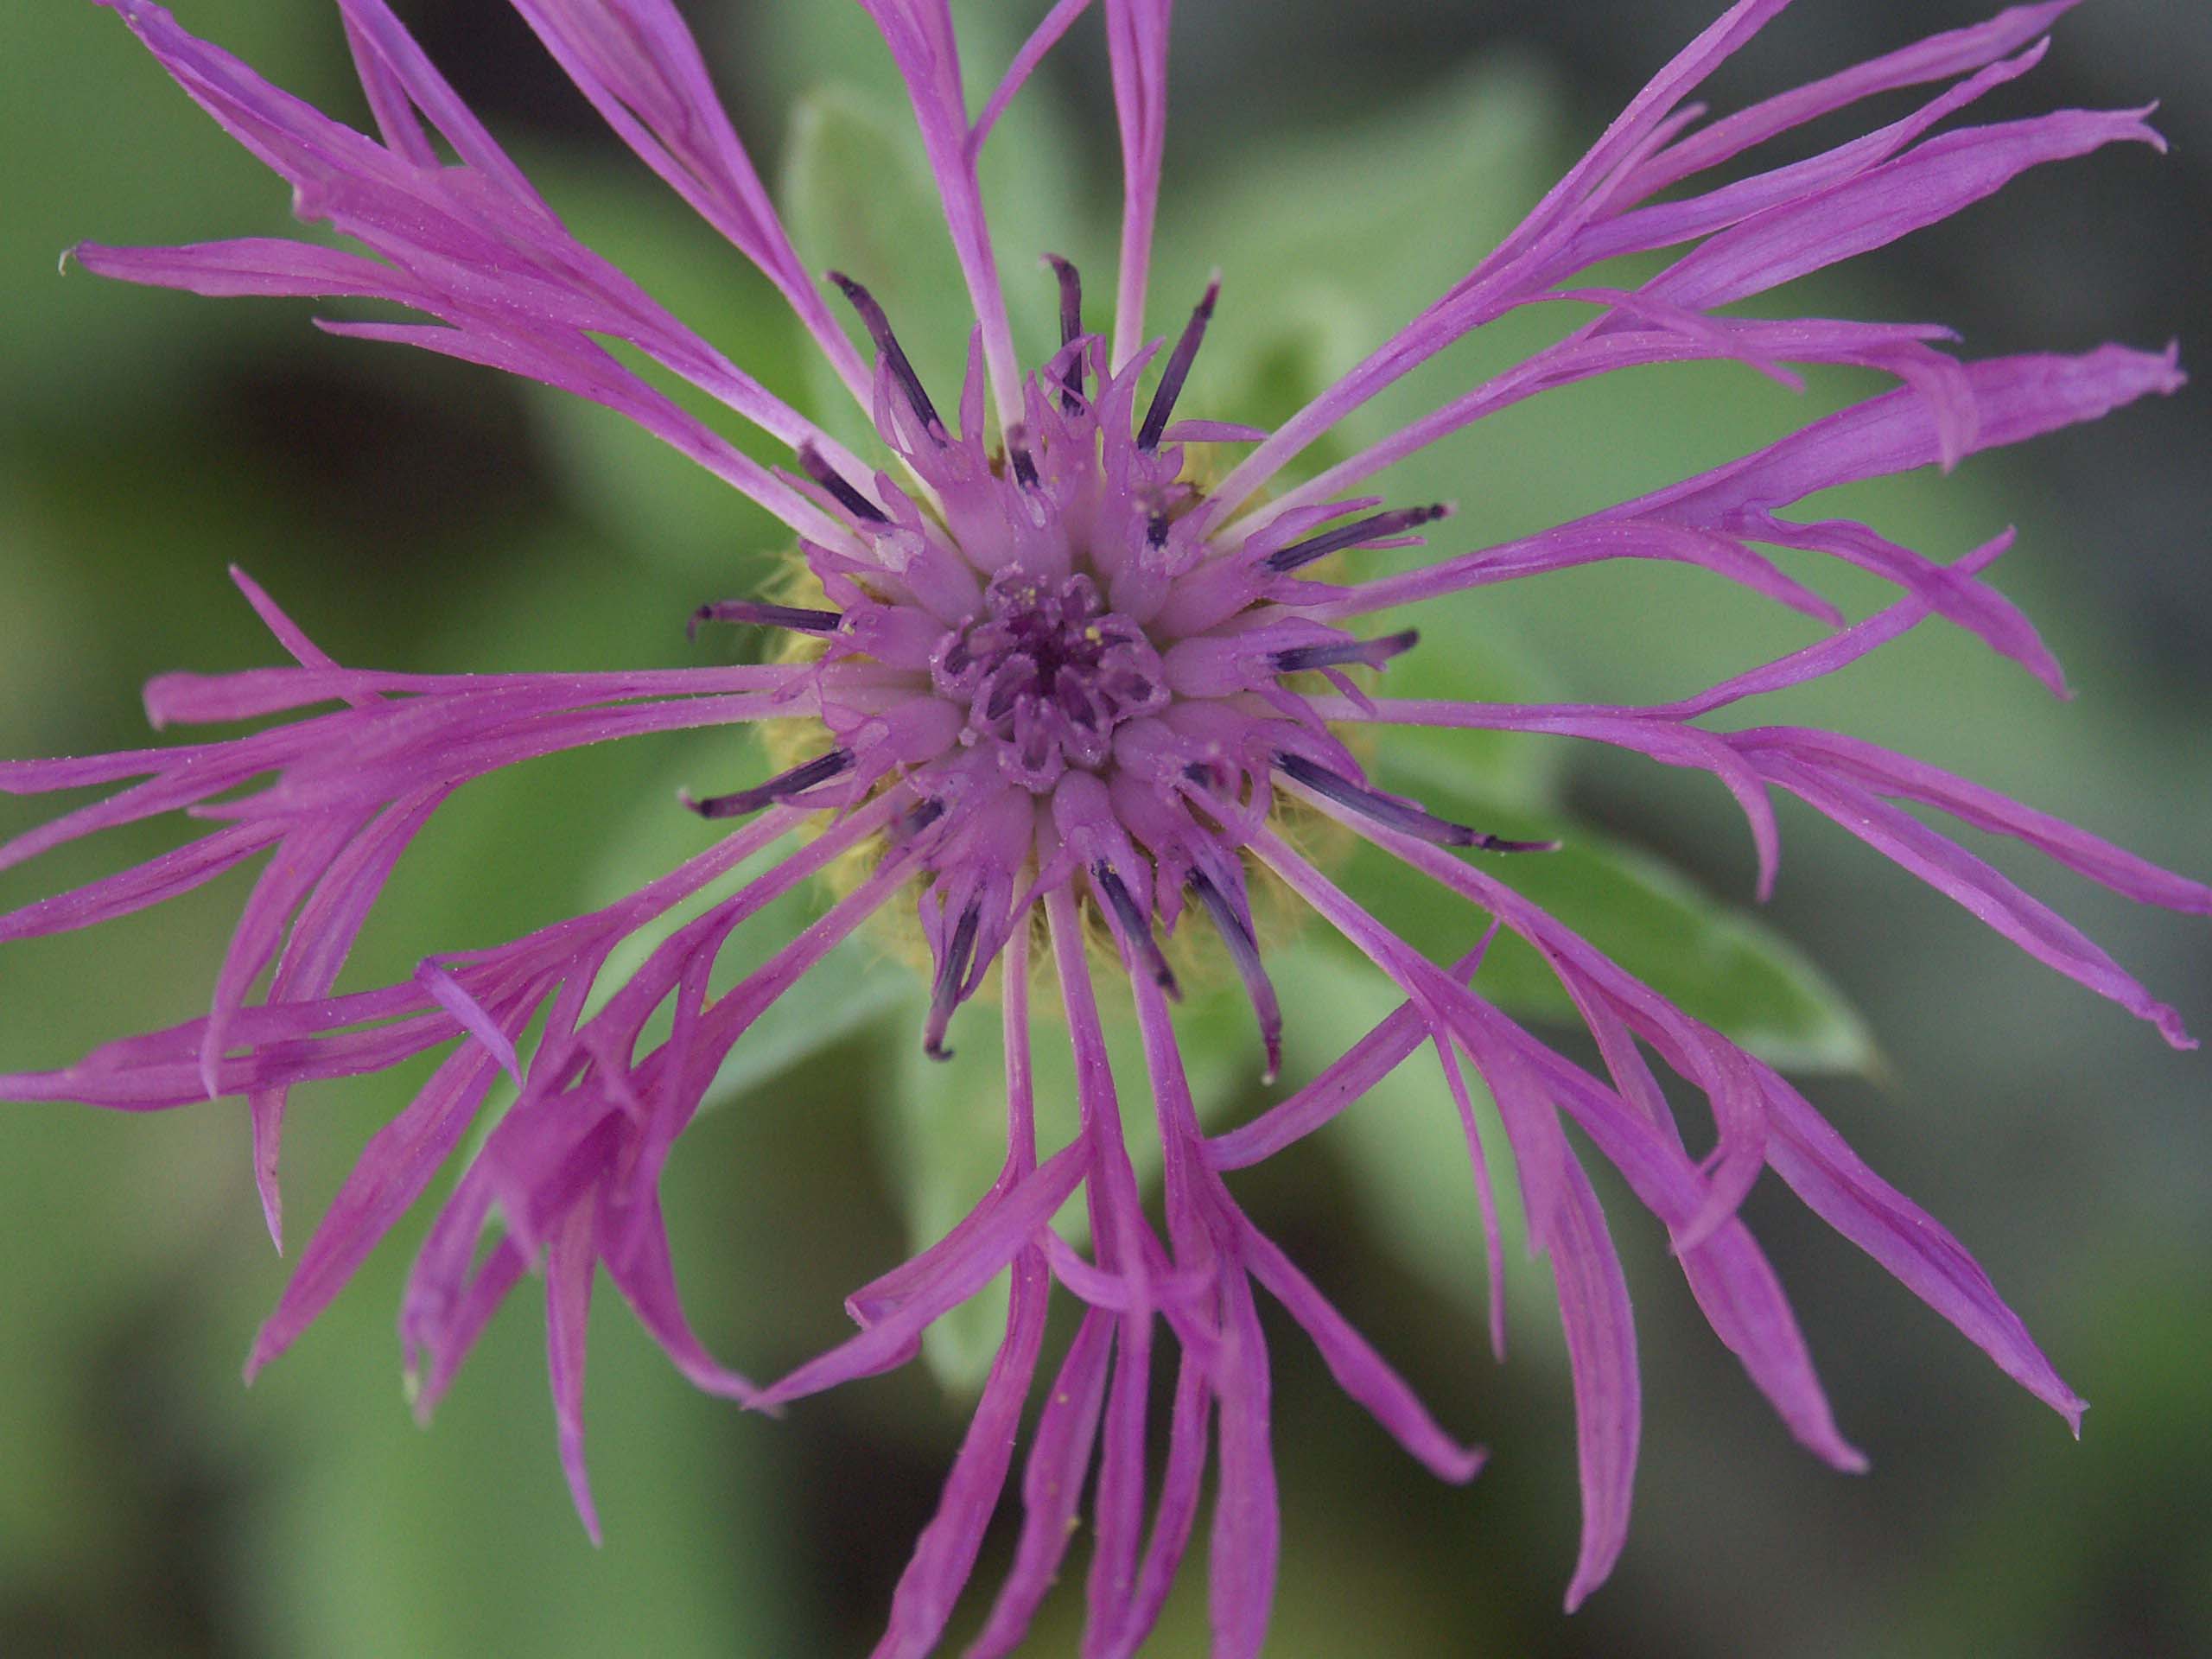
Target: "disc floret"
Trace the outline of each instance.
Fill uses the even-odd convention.
[[[875,346],[879,433],[908,470],[904,486],[887,472],[856,483],[810,448],[801,470],[851,531],[855,550],[807,540],[801,550],[832,609],[734,600],[700,607],[693,620],[772,626],[828,639],[810,677],[833,746],[742,794],[691,803],[715,817],[791,800],[844,807],[893,788],[931,804],[917,858],[926,884],[920,911],[936,964],[925,1048],[939,1056],[952,1010],[976,989],[1016,924],[1018,884],[1079,883],[1133,967],[1175,995],[1160,941],[1193,899],[1220,934],[1255,1002],[1272,1077],[1280,1056],[1281,1018],[1257,951],[1242,849],[1273,807],[1271,780],[1281,776],[1389,826],[1446,843],[1496,851],[1537,850],[1446,822],[1373,789],[1300,689],[1314,677],[1357,697],[1347,668],[1379,668],[1417,643],[1412,630],[1365,640],[1300,612],[1338,590],[1295,575],[1325,555],[1376,543],[1396,544],[1450,510],[1440,505],[1372,513],[1364,498],[1286,518],[1282,531],[1224,550],[1206,539],[1213,515],[1189,460],[1190,440],[1262,435],[1214,423],[1170,424],[1220,294],[1210,283],[1138,416],[1138,388],[1166,341],[1109,372],[1103,339],[1082,332],[1080,277],[1055,257],[1064,303],[1062,348],[1023,388],[1025,416],[993,438],[979,357],[973,357],[955,429],[948,425],[873,295],[847,275],[833,275]]]

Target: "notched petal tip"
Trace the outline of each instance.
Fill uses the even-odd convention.
[[[2162,1037],[2171,1048],[2180,1052],[2194,1051],[2200,1046],[2200,1042],[2187,1029],[2178,1011],[2169,1005],[2153,1004],[2149,1012],[2149,1017]]]
[[[2157,113],[2163,100],[2153,100],[2126,113],[2134,118],[2140,140],[2163,156],[2170,153],[2170,143],[2163,133],[2150,124],[2150,118]]]

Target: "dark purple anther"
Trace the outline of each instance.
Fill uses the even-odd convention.
[[[1090,866],[1091,882],[1116,919],[1120,933],[1129,950],[1142,958],[1154,982],[1171,1000],[1180,1001],[1180,988],[1152,931],[1148,918],[1142,913],[1127,887],[1109,864],[1102,860]]]
[[[687,638],[695,639],[699,624],[711,622],[774,627],[797,632],[823,634],[835,632],[842,622],[842,613],[830,610],[800,607],[746,601],[729,601],[702,605],[693,613],[687,624]]]
[[[696,800],[687,794],[679,798],[686,807],[706,819],[719,819],[745,816],[841,775],[853,766],[853,755],[840,748],[827,753],[751,789],[724,796]]]
[[[1161,663],[1139,627],[1104,608],[1093,580],[1079,574],[1052,583],[1011,568],[992,579],[982,613],[943,648],[931,670],[939,694],[968,703],[966,742],[997,750],[1005,777],[1036,792],[1052,787],[1068,766],[1095,769],[1109,760],[1112,731],[1122,721],[1155,712],[1169,701]]]
[[[1059,314],[1062,348],[1071,347],[1082,334],[1082,297],[1081,279],[1075,265],[1058,255],[1048,254],[1044,257],[1058,277],[1060,299]],[[1081,401],[1083,374],[1081,353],[1072,353],[1061,374],[1065,392],[1061,401],[1063,410],[1072,415]]]
[[[924,1052],[931,1059],[950,1060],[953,1052],[943,1045],[950,1018],[964,992],[975,957],[980,923],[980,907],[972,902],[963,911],[938,965],[932,988],[931,1002],[924,1032]]]
[[[1011,713],[1017,697],[1029,689],[1037,677],[1037,665],[1027,658],[1018,654],[1007,658],[1006,663],[1010,670],[996,677],[993,690],[985,702],[982,716],[987,723],[1001,721]]]
[[[1278,573],[1287,573],[1334,552],[1389,537],[1447,516],[1452,509],[1443,503],[1427,506],[1384,512],[1291,544],[1268,556],[1263,563],[1267,568]]]
[[[1043,258],[1055,273],[1059,287],[1059,316],[1062,346],[1071,346],[1082,333],[1082,288],[1079,272],[1071,261],[1057,254],[1046,253]]]
[[[812,444],[803,442],[797,450],[798,458],[805,473],[855,517],[868,523],[887,523],[887,516],[832,467]]]
[[[837,285],[857,313],[893,378],[898,381],[926,431],[940,443],[946,441],[946,428],[911,363],[894,336],[882,308],[865,288],[840,271],[829,271],[829,279]]]
[[[1378,667],[1390,658],[1412,648],[1419,640],[1418,630],[1410,629],[1369,640],[1350,639],[1287,649],[1275,653],[1273,660],[1277,672],[1288,673],[1356,664]]]
[[[1209,284],[1171,355],[1139,432],[1136,447],[1147,452],[1157,448],[1175,403],[1201,344],[1220,291],[1220,282],[1217,276]]]
[[[1283,1023],[1277,998],[1261,957],[1258,944],[1247,912],[1205,873],[1193,869],[1185,884],[1209,916],[1228,949],[1259,1020],[1266,1058],[1263,1082],[1272,1084],[1281,1073]]]
[[[1034,489],[1039,486],[1039,476],[1021,427],[1018,424],[1007,429],[1006,448],[1010,467],[1018,483],[1026,488]]]
[[[893,821],[887,837],[893,845],[902,845],[931,827],[944,816],[947,808],[942,800],[932,797],[919,801]]]
[[[1419,807],[1402,802],[1357,784],[1301,756],[1281,751],[1274,757],[1275,768],[1290,779],[1394,830],[1436,843],[1509,853],[1554,851],[1560,844],[1555,841],[1523,842],[1505,839],[1435,817]]]

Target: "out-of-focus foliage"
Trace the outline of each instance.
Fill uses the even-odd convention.
[[[1426,736],[1378,752],[1384,779],[1512,830],[1561,826],[1568,852],[1504,872],[1694,1009],[1782,1059],[1829,1072],[1815,1090],[1871,1155],[1981,1253],[2094,1402],[2078,1449],[1903,1294],[1761,1191],[1751,1208],[1796,1293],[1847,1430],[1874,1456],[1870,1480],[1840,1483],[1796,1453],[1688,1311],[1653,1236],[1624,1236],[1649,1367],[1642,1522],[1616,1582],[1570,1625],[1555,1606],[1571,1554],[1574,1495],[1565,1376],[1506,1197],[1515,1363],[1493,1366],[1481,1330],[1479,1262],[1465,1148],[1447,1101],[1420,1055],[1313,1144],[1238,1179],[1265,1224],[1414,1378],[1452,1425],[1498,1452],[1476,1488],[1434,1488],[1337,1396],[1294,1332],[1277,1344],[1287,1547],[1278,1649],[1284,1653],[2180,1653],[2211,1649],[2205,1071],[2016,961],[1824,826],[1788,814],[1782,888],[1771,915],[1753,914],[1741,823],[1710,784],[1553,744]],[[931,1364],[813,1404],[780,1423],[692,1394],[612,1299],[595,1324],[588,1421],[607,1546],[594,1554],[575,1527],[553,1457],[539,1332],[527,1306],[505,1314],[428,1433],[410,1419],[390,1333],[410,1235],[379,1254],[333,1311],[249,1395],[235,1367],[286,1266],[269,1254],[248,1177],[242,1116],[232,1105],[141,1120],[15,1108],[0,1147],[0,1653],[283,1656],[859,1652],[918,1529],[998,1318],[988,1296],[931,1340]],[[765,517],[605,413],[478,371],[317,336],[307,307],[213,303],[54,273],[79,237],[149,241],[271,232],[286,224],[283,193],[92,6],[42,5],[0,53],[0,753],[65,753],[143,742],[134,687],[159,668],[243,666],[272,649],[221,577],[244,563],[343,660],[402,668],[594,667],[711,660],[681,634],[690,608],[759,582],[780,557]],[[1267,423],[1294,408],[1462,270],[1540,192],[1605,102],[1525,51],[1447,67],[1405,34],[1402,93],[1357,116],[1236,105],[1223,21],[1244,14],[1187,6],[1155,327],[1220,266],[1224,290],[1185,407]],[[755,1374],[772,1373],[842,1333],[840,1298],[944,1226],[997,1166],[996,1021],[977,1003],[944,1067],[918,1058],[912,977],[884,941],[863,938],[741,1049],[678,1160],[669,1202],[688,1299],[711,1346]],[[2035,456],[1919,476],[1835,504],[1948,557],[2018,521],[2022,543],[1999,575],[2043,620],[2087,696],[2050,705],[2017,672],[1934,625],[1779,714],[1816,715],[1961,768],[2201,873],[2212,794],[2205,690],[2161,702],[2106,610],[2131,549],[2098,543],[2040,499]],[[964,302],[902,121],[901,101],[857,6],[691,7],[817,266],[842,264],[888,304],[924,372],[948,389],[966,350]],[[404,971],[625,890],[696,842],[677,783],[707,790],[759,765],[750,736],[661,739],[480,785],[448,810],[364,943],[360,979]],[[1421,617],[1426,646],[1392,669],[1394,690],[1583,698],[1676,696],[1810,638],[1808,627],[1681,571],[1567,574]],[[1459,500],[1469,545],[1541,526],[1742,452],[1808,406],[1725,369],[1624,378],[1541,400],[1409,465],[1392,487]],[[515,148],[546,193],[594,243],[773,387],[798,400],[829,390],[765,285],[567,105],[521,109]],[[93,1042],[198,1010],[243,890],[236,880],[110,933],[0,954],[0,1065],[56,1064]],[[1095,307],[1111,291],[1113,156],[1097,98],[1048,73],[988,153],[1015,327],[1033,350],[1050,337],[1051,283],[1029,261],[1047,247],[1090,274]],[[198,0],[186,21],[348,111],[343,47],[329,8]],[[1290,1076],[1309,1075],[1393,999],[1314,934],[1284,943],[1277,973],[1291,1014]],[[296,1251],[360,1143],[410,1080],[373,1080],[309,1097],[294,1116],[286,1191]],[[1224,1117],[1255,1109],[1257,1041],[1233,989],[1196,995],[1186,1027],[1200,1096]],[[2201,935],[2074,906],[2208,1028]],[[1357,418],[1370,435],[1562,326],[1535,315],[1508,320]],[[537,48],[487,0],[430,32],[466,92]],[[160,825],[0,876],[0,905],[165,845]],[[1465,922],[1356,858],[1346,880],[1398,923],[1451,950]],[[1484,966],[1484,988],[1538,1015],[1560,1010],[1534,960],[1508,946]],[[1819,302],[1847,315],[1945,312],[1890,267],[1898,290],[1835,288]],[[1203,1651],[1196,1573],[1179,1587],[1154,1650]],[[1076,1597],[1049,1609],[1038,1653],[1072,1651]],[[969,6],[994,65],[1012,42],[1002,8]],[[2155,67],[2112,71],[2120,96],[2156,92]],[[1049,1100],[1055,1028],[1038,1020],[1040,1090]],[[1806,73],[1786,44],[1764,54],[1777,78]],[[40,809],[0,800],[0,833]]]

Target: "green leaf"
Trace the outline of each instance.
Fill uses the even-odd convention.
[[[887,1149],[883,1160],[913,1249],[919,1250],[948,1231],[988,1189],[1005,1161],[1007,1107],[997,1009],[978,999],[956,1017],[949,1058],[934,1062],[923,1054],[918,1035],[927,1004],[911,997],[897,1025],[903,1033],[890,1088],[877,1103],[879,1136]],[[925,1357],[944,1385],[965,1394],[981,1387],[1004,1328],[1007,1305],[1007,1280],[1001,1274],[982,1293],[937,1322],[925,1337]],[[1058,1122],[1063,1103],[1072,1098],[1073,1077],[1066,1047],[1046,1021],[1037,1020],[1032,1045],[1041,1117],[1049,1109]]]
[[[1555,175],[1562,140],[1556,85],[1524,60],[1500,56],[1363,123],[1284,132],[1248,164],[1176,177],[1165,194],[1153,277],[1153,331],[1162,331],[1217,265],[1224,275],[1222,305],[1196,367],[1185,407],[1211,417],[1274,423],[1335,379],[1465,274],[1539,198]],[[1330,446],[1370,436],[1435,406],[1436,396],[1397,390],[1353,416],[1300,465],[1310,471],[1334,459]],[[1348,204],[1343,233],[1316,232],[1316,203]]]
[[[308,309],[302,304],[222,303],[103,280],[75,267],[56,270],[63,251],[80,241],[152,245],[244,234],[314,236],[289,218],[285,185],[193,105],[118,18],[90,5],[15,8],[0,65],[0,148],[10,157],[7,188],[9,299],[0,308],[0,359],[9,364],[0,405],[20,416],[67,407],[92,418],[112,418],[175,392],[188,375],[252,348],[299,347],[307,334]],[[190,8],[187,26],[251,63],[274,82],[329,108],[349,91],[342,37],[321,9],[265,5],[258,0],[213,0]]]
[[[795,109],[779,193],[795,241],[815,267],[843,270],[869,289],[884,307],[903,346],[941,409],[950,410],[957,400],[975,316],[949,241],[935,189],[902,106],[889,109],[839,85],[808,93]],[[805,365],[809,392],[817,418],[858,454],[874,454],[880,448],[869,420],[849,396],[825,361],[815,353]]]
[[[653,299],[775,396],[804,408],[816,390],[804,368],[817,355],[793,331],[785,299],[734,249],[626,154],[595,147],[587,161],[563,149],[520,159],[580,238],[635,280]],[[594,531],[635,557],[677,569],[705,588],[742,580],[747,560],[791,543],[790,531],[721,480],[625,417],[565,391],[532,385],[527,392],[563,487],[589,517]],[[617,351],[626,363],[753,459],[769,465],[789,465],[785,447],[633,353]]]
[[[1432,607],[1411,607],[1379,620],[1372,632],[1378,634],[1409,622],[1421,625],[1421,643],[1390,664],[1380,688],[1394,698],[1526,704],[1556,700],[1554,683],[1520,642],[1469,610],[1443,618]],[[1386,755],[1405,758],[1405,765],[1440,772],[1491,802],[1536,810],[1554,806],[1565,776],[1567,747],[1561,743],[1535,741],[1515,733],[1408,727],[1389,728],[1379,741]],[[1374,569],[1391,554],[1359,556],[1359,565]]]
[[[1006,1098],[999,1008],[980,996],[955,1016],[950,1059],[932,1062],[921,1051],[918,1034],[924,1010],[918,998],[899,1022],[903,1063],[882,1106],[886,1161],[916,1250],[942,1236],[979,1201],[1003,1165],[1006,1151]],[[1241,988],[1232,983],[1193,989],[1174,1013],[1178,1044],[1201,1122],[1216,1122],[1250,1096],[1262,1065],[1260,1040]],[[1125,1140],[1141,1185],[1149,1192],[1159,1181],[1161,1155],[1150,1084],[1126,1000],[1102,982],[1100,989]],[[1065,1026],[1049,979],[1032,994],[1031,1046],[1039,1144],[1046,1154],[1073,1137],[1077,1122],[1074,1069]],[[1003,1330],[1007,1301],[1003,1274],[984,1292],[938,1323],[925,1342],[925,1355],[946,1386],[968,1392],[980,1386]],[[1080,1246],[1088,1239],[1088,1217],[1079,1201],[1071,1203],[1057,1221],[1063,1236]]]
[[[795,245],[812,270],[841,269],[867,287],[881,303],[927,388],[949,418],[964,378],[976,311],[951,248],[940,196],[914,124],[906,95],[874,29],[858,8],[818,7],[762,19],[771,34],[787,33],[791,57],[829,82],[799,99],[793,111],[778,192]],[[1057,284],[1037,264],[1048,250],[1083,259],[1106,246],[1087,232],[1103,218],[1066,188],[1039,189],[1039,181],[1071,181],[1081,176],[1074,145],[1060,105],[1032,86],[1009,107],[982,151],[978,168],[1000,277],[1021,362],[1034,365],[1056,345]],[[962,45],[970,89],[991,86],[1021,38],[1014,22],[995,9],[962,22]],[[880,452],[870,422],[810,347],[806,348],[813,413],[861,454]]]
[[[1319,1133],[1324,1146],[1339,1160],[1377,1236],[1434,1287],[1470,1307],[1479,1307],[1487,1295],[1479,1206],[1467,1147],[1456,1108],[1432,1052],[1424,1046],[1382,1078]],[[1294,1088],[1344,1052],[1402,1004],[1403,997],[1382,974],[1366,964],[1348,969],[1343,951],[1317,933],[1271,957],[1269,966],[1287,1014],[1286,1083]],[[1541,1290],[1542,1275],[1515,1243],[1522,1232],[1520,1200],[1510,1153],[1479,1076],[1463,1067],[1497,1197],[1510,1295]],[[1493,951],[1477,982],[1484,995],[1493,995],[1498,952]]]
[[[838,944],[760,1015],[738,1040],[706,1094],[708,1109],[728,1104],[815,1056],[853,1039],[906,1003],[916,979],[911,969],[889,956],[882,941],[863,928]],[[587,886],[592,902],[607,902],[634,891],[711,844],[720,832],[675,804],[679,782],[697,785],[699,759],[685,758],[663,768],[654,786],[645,788],[608,832],[607,856]],[[739,925],[720,950],[713,984],[716,995],[765,963],[827,911],[836,897],[821,879],[810,877]],[[787,840],[755,855],[617,949],[602,970],[592,1002],[595,1008],[632,976],[664,938],[713,905],[748,885],[801,850]],[[757,757],[717,761],[756,772],[766,766]],[[646,1028],[649,1043],[665,1033],[666,1013]]]
[[[587,1449],[607,1541],[594,1551],[565,1498],[545,1390],[542,1294],[529,1279],[492,1324],[428,1432],[412,1423],[394,1388],[369,1386],[378,1360],[390,1352],[391,1277],[405,1265],[388,1250],[324,1316],[313,1338],[264,1377],[251,1395],[254,1440],[290,1451],[266,1465],[237,1571],[253,1587],[256,1618],[277,1650],[354,1659],[379,1655],[530,1652],[553,1659],[588,1659],[620,1650],[677,1656],[802,1651],[803,1600],[793,1591],[791,1529],[772,1496],[778,1471],[772,1431],[690,1389],[603,1287],[594,1312],[586,1399]]]
[[[1238,296],[1223,322],[1209,329],[1206,347],[1200,353],[1181,407],[1270,429],[1280,425],[1352,370],[1381,336],[1373,308],[1353,287],[1324,277],[1310,276],[1286,284],[1265,308]],[[1345,458],[1351,448],[1340,430],[1326,435],[1306,451],[1300,467],[1309,473]]]
[[[1439,813],[1516,836],[1555,837],[1566,843],[1557,853],[1485,858],[1484,870],[1543,907],[1674,1003],[1776,1065],[1802,1071],[1872,1071],[1878,1063],[1864,1021],[1837,988],[1795,949],[1764,923],[1713,899],[1672,868],[1586,825],[1483,793],[1478,777],[1456,767],[1434,747],[1396,744],[1395,735],[1379,768],[1383,786],[1412,795]],[[1395,858],[1363,845],[1346,884],[1383,922],[1436,960],[1449,960],[1469,949],[1486,923],[1471,906],[1439,902],[1443,890]],[[1575,1021],[1572,1002],[1533,949],[1502,933],[1483,971],[1486,993],[1517,1014]]]

